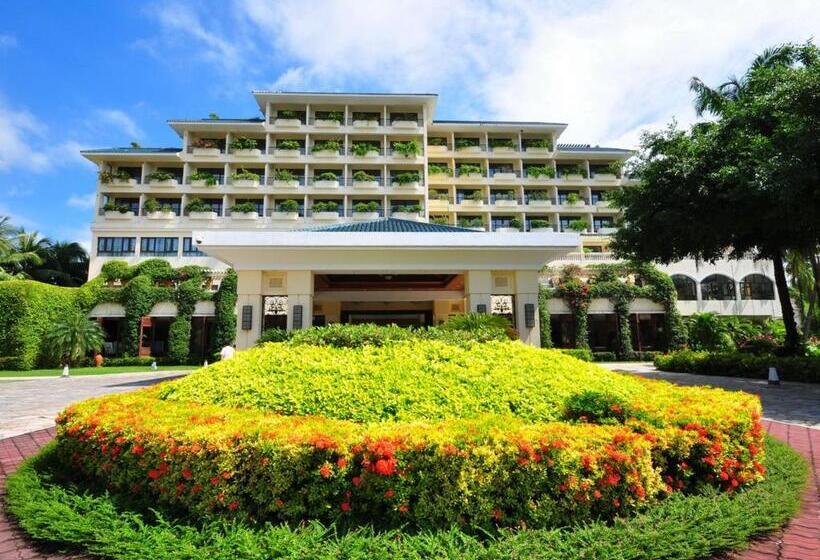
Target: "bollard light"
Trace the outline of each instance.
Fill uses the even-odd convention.
[[[771,366],[768,370],[768,385],[779,385],[780,383],[779,376],[776,367]]]

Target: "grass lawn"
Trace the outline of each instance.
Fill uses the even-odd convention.
[[[117,367],[94,367],[72,368],[69,375],[76,376],[80,376],[123,373],[151,373],[150,367],[146,366],[121,366]],[[15,370],[0,370],[0,378],[19,377],[54,377],[59,376],[63,373],[61,368],[56,368],[52,369],[47,369],[25,370],[21,371]],[[195,369],[199,366],[185,365],[164,365],[158,367],[158,371],[186,371]]]

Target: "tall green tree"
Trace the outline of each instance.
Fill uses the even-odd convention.
[[[8,217],[2,216],[0,220],[0,273],[0,278],[30,278],[51,284],[67,286],[79,286],[87,280],[89,257],[84,248],[76,242],[52,242],[49,238],[41,236],[38,232],[28,232],[21,228],[15,228]]]
[[[713,120],[697,123],[688,130],[680,130],[674,123],[664,131],[645,134],[633,171],[640,184],[616,195],[616,203],[622,208],[624,220],[613,244],[615,252],[625,257],[668,262],[687,257],[711,261],[724,257],[771,259],[787,332],[786,345],[794,351],[799,341],[784,265],[786,252],[792,250],[804,255],[816,255],[820,236],[820,113],[820,52],[811,42],[799,45],[790,44],[772,48],[757,57],[744,75],[711,88],[695,77],[690,85],[695,95],[695,109],[701,114],[709,113]]]

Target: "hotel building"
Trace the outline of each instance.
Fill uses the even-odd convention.
[[[168,120],[181,139],[181,147],[96,149],[81,152],[99,167],[90,274],[96,277],[106,260],[121,259],[133,264],[147,258],[165,258],[175,267],[193,263],[211,269],[215,286],[224,270],[232,266],[238,273],[237,346],[252,346],[264,328],[275,326],[292,329],[334,322],[392,322],[405,325],[436,324],[455,314],[471,311],[505,314],[528,343],[539,344],[537,301],[541,267],[614,262],[608,250],[609,235],[615,231],[617,210],[609,206],[606,194],[629,185],[619,170],[631,150],[559,142],[567,124],[546,122],[442,121],[433,119],[437,95],[288,93],[253,91],[261,115],[253,119]],[[678,286],[680,311],[685,315],[704,310],[758,317],[778,315],[770,263],[745,261],[703,266],[687,261],[664,267]],[[655,302],[635,300],[632,310],[640,349],[657,348],[653,333],[663,309]],[[162,354],[164,328],[175,316],[174,304],[159,304],[143,322],[152,330],[143,353]],[[612,303],[595,300],[591,309],[591,341],[606,339],[595,330],[611,328]],[[561,345],[569,311],[562,300],[550,301],[553,338]],[[114,323],[125,313],[115,305],[100,305],[91,315]],[[214,310],[202,301],[194,314],[206,323]]]

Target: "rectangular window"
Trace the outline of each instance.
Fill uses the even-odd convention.
[[[605,192],[603,191],[602,191],[595,190],[591,191],[591,204],[595,205],[596,204],[605,200]]]
[[[183,240],[183,256],[205,256],[205,254],[198,249],[193,243],[192,237],[184,237]]]
[[[141,247],[140,251],[142,256],[177,256],[178,252],[178,238],[174,237],[143,237],[141,240]]]
[[[602,228],[610,228],[614,227],[614,223],[612,218],[608,217],[606,218],[594,218],[593,221],[594,226],[594,230],[597,231]]]
[[[97,247],[97,256],[131,256],[135,254],[136,237],[99,237]]]

